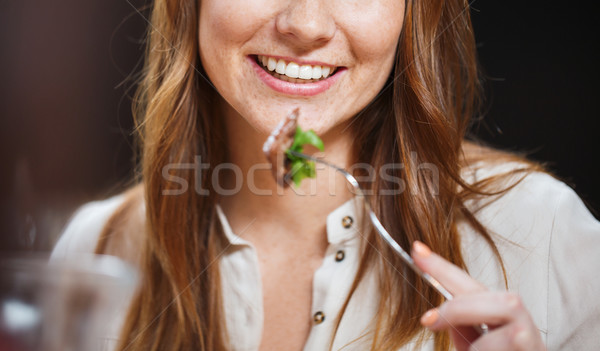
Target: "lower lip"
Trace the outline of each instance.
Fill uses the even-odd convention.
[[[265,71],[262,67],[257,64],[255,56],[248,56],[248,58],[259,78],[267,85],[274,90],[281,93],[289,95],[308,96],[313,96],[321,93],[329,89],[340,77],[346,70],[345,68],[338,68],[334,74],[325,79],[310,83],[293,83],[284,81],[276,78]]]

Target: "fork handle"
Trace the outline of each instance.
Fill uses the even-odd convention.
[[[356,178],[344,169],[326,161],[318,158],[295,151],[289,149],[289,153],[295,156],[316,162],[332,168],[342,174],[345,178],[353,187],[358,195],[364,199],[363,203],[369,215],[370,221],[378,233],[388,244],[403,260],[413,271],[419,275],[448,301],[452,300],[453,296],[442,284],[429,274],[421,270],[414,262],[411,256],[394,240],[381,223],[371,207]],[[483,323],[482,324],[474,326],[475,330],[481,335],[486,334],[489,330],[488,324]]]

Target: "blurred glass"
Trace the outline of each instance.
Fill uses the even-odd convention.
[[[67,259],[49,261],[48,256],[16,255],[0,258],[0,351],[30,351],[111,350],[115,341],[107,338],[110,328],[120,321],[120,317],[124,315],[137,283],[137,273],[132,267],[115,257],[98,255],[80,255]]]

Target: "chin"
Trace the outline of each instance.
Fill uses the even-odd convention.
[[[311,106],[307,106],[300,103],[289,103],[279,107],[259,112],[254,111],[247,120],[256,130],[262,134],[268,135],[281,121],[297,107],[300,109],[298,124],[303,130],[313,129],[318,135],[324,135],[337,126],[343,123],[348,119],[341,116],[335,116],[333,111],[324,110]]]

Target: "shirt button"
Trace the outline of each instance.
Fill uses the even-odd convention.
[[[335,256],[336,263],[342,261],[345,257],[345,252],[342,250],[338,250]]]
[[[313,319],[314,323],[318,325],[319,324],[320,324],[325,320],[325,316],[323,312],[319,311],[315,313]]]
[[[353,223],[353,218],[350,216],[344,216],[342,220],[342,226],[347,229],[351,227]]]

